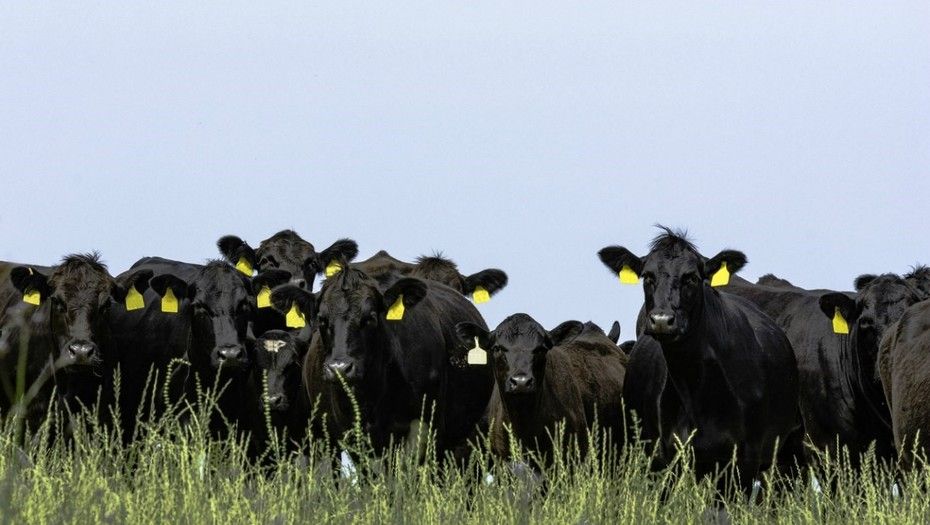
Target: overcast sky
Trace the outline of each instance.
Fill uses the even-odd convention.
[[[918,261],[930,263],[930,19],[929,2],[733,2],[701,7],[692,2],[305,2],[142,3],[110,2],[0,2],[0,259],[48,264],[71,252],[100,250],[115,275],[146,254],[197,262],[216,256],[215,239],[235,233],[255,244],[282,228],[293,228],[321,249],[342,236],[355,238],[364,258],[382,248],[405,260],[439,249],[456,260],[465,274],[496,266],[508,271],[511,285],[481,309],[492,326],[512,312],[528,312],[549,328],[566,319],[621,321],[628,338],[643,295],[639,287],[622,287],[595,257],[601,247],[619,243],[642,255],[657,223],[690,229],[705,256],[731,246],[748,254],[747,279],[773,272],[803,286],[849,289],[856,274],[905,270]]]

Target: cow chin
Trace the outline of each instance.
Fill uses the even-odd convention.
[[[674,343],[678,342],[686,335],[680,330],[661,332],[652,331],[647,329],[643,332],[660,343]]]

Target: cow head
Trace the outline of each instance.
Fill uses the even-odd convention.
[[[504,271],[497,269],[487,269],[471,275],[466,276],[460,273],[456,264],[440,254],[428,257],[424,256],[417,259],[416,264],[410,275],[414,277],[436,281],[455,289],[465,295],[472,295],[479,286],[487,291],[489,296],[492,296],[507,285],[508,277]]]
[[[148,287],[153,271],[141,270],[128,274],[117,280],[111,277],[98,255],[94,253],[85,255],[69,255],[46,276],[29,267],[21,266],[12,269],[10,275],[11,282],[19,292],[39,303],[39,308],[45,308],[49,326],[49,335],[54,342],[54,353],[51,357],[60,362],[68,369],[87,367],[97,370],[104,364],[103,347],[107,345],[109,338],[109,325],[108,312],[113,302],[122,302],[131,288],[135,287],[142,294]]]
[[[191,322],[191,340],[190,357],[192,364],[202,370],[242,370],[249,365],[248,348],[252,338],[250,325],[255,309],[255,297],[252,292],[250,280],[232,266],[222,261],[212,261],[202,267],[190,283],[168,273],[151,278],[151,288],[164,299],[169,289],[181,304],[178,309],[178,315],[189,315]]]
[[[854,283],[857,292],[855,300],[843,293],[833,292],[820,297],[820,308],[829,319],[835,319],[838,310],[850,328],[850,336],[865,359],[871,363],[877,354],[877,347],[886,329],[900,318],[908,307],[924,299],[924,295],[907,280],[895,274],[873,275],[860,275]]]
[[[642,277],[645,301],[644,307],[646,316],[645,333],[661,341],[676,341],[687,334],[692,322],[700,313],[705,293],[715,293],[710,289],[708,280],[726,264],[727,271],[731,274],[738,272],[748,261],[742,252],[726,249],[707,261],[684,234],[662,227],[664,231],[652,241],[650,253],[644,257],[638,257],[625,248],[617,246],[606,247],[599,252],[600,260],[617,275],[622,271],[631,271]]]
[[[909,273],[904,276],[904,279],[916,289],[920,293],[923,298],[930,298],[930,267],[923,265],[916,265]]]
[[[286,271],[292,276],[291,283],[304,288],[312,289],[313,277],[317,273],[318,257],[313,245],[291,230],[283,230],[260,242],[258,250],[253,250],[249,244],[237,236],[231,235],[224,236],[217,241],[217,245],[224,258],[249,277],[253,269],[259,272],[276,269]],[[305,273],[310,270],[309,281]]]
[[[466,347],[473,347],[476,339],[479,345],[490,352],[490,364],[500,393],[505,397],[535,393],[544,381],[547,355],[552,348],[568,341],[580,334],[585,326],[579,321],[568,321],[547,332],[540,324],[527,314],[514,314],[507,318],[494,330],[490,332],[475,324],[467,322],[460,323],[456,326],[457,334]]]
[[[388,320],[390,310],[395,313],[402,307],[404,311],[414,308],[426,295],[428,288],[423,281],[413,278],[401,278],[382,293],[376,281],[360,270],[348,267],[347,263],[342,265],[344,269],[325,281],[319,295],[316,320],[326,358],[324,374],[327,379],[335,380],[337,372],[351,383],[359,381],[366,376],[379,374],[388,357],[386,323],[402,322],[402,320]]]
[[[301,364],[309,343],[290,332],[279,330],[269,330],[255,341],[255,361],[253,371],[259,381],[265,376],[267,388],[261,400],[262,406],[273,412],[284,412],[302,395]]]

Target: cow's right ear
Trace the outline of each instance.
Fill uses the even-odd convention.
[[[252,247],[246,242],[237,236],[232,235],[228,235],[220,238],[217,242],[217,246],[220,252],[227,261],[234,265],[242,273],[248,277],[251,278],[257,265],[256,254]]]
[[[32,304],[39,305],[42,299],[48,297],[52,291],[47,277],[33,268],[25,266],[17,266],[10,271],[10,280],[13,285],[23,296],[23,300]]]
[[[318,273],[324,273],[326,277],[331,277],[343,269],[341,264],[351,262],[358,254],[358,245],[353,239],[339,239],[330,246],[319,253],[317,263]]]
[[[295,285],[287,284],[276,287],[272,290],[271,297],[271,303],[276,310],[283,314],[288,315],[295,306],[298,310],[297,314],[301,315],[307,319],[315,319],[317,311],[316,295]]]
[[[116,279],[111,291],[111,295],[115,301],[122,303],[126,300],[129,293],[134,287],[135,291],[134,295],[141,301],[141,296],[149,287],[150,281],[154,272],[149,269],[143,269]],[[130,308],[132,308],[132,299],[130,299]]]
[[[857,292],[861,292],[867,285],[879,277],[873,274],[864,274],[857,277],[854,281],[854,288]]]
[[[621,281],[625,284],[636,284],[642,272],[644,263],[642,258],[638,257],[624,247],[616,246],[609,246],[599,250],[598,255],[603,264],[609,268],[614,274],[619,276]]]
[[[855,300],[843,293],[835,292],[831,292],[821,296],[819,300],[820,307],[826,317],[832,320],[835,333],[845,334],[849,332],[849,326],[854,323],[858,316]]]
[[[161,274],[149,280],[150,287],[160,296],[164,299],[168,294],[169,289],[174,299],[191,298],[195,290],[194,284],[190,284],[172,274]]]
[[[607,336],[610,340],[616,344],[619,343],[619,338],[621,334],[621,326],[618,321],[614,321],[609,332]]]

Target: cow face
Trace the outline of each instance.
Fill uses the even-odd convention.
[[[325,282],[320,294],[316,321],[326,357],[324,375],[329,380],[335,380],[337,373],[353,384],[370,375],[378,375],[388,356],[387,350],[388,336],[385,331],[385,323],[400,322],[387,319],[388,310],[400,300],[405,311],[414,307],[426,296],[427,288],[425,282],[412,278],[402,278],[381,294],[375,281],[362,272],[343,264],[344,269]]]
[[[317,272],[317,254],[312,244],[302,238],[293,230],[283,230],[262,241],[257,250],[239,237],[231,235],[225,236],[217,241],[217,246],[226,260],[239,268],[247,277],[251,277],[251,270],[262,272],[270,270],[281,270],[291,274],[291,283],[303,288],[312,289],[313,277]],[[311,272],[309,280],[305,274],[307,271]],[[240,268],[240,261],[246,261]]]
[[[700,315],[705,293],[710,293],[707,280],[726,263],[728,272],[736,273],[747,263],[744,253],[732,250],[725,250],[709,260],[704,259],[684,234],[667,230],[653,240],[650,253],[641,258],[634,255],[625,248],[613,246],[602,249],[599,253],[602,262],[617,274],[625,269],[642,276],[645,302],[644,308],[646,316],[645,333],[661,341],[676,341],[687,334],[692,322]]]
[[[878,344],[886,329],[900,318],[908,307],[924,299],[924,295],[907,280],[893,274],[885,274],[880,276],[870,275],[862,275],[855,280],[856,298],[853,299],[842,293],[829,293],[821,297],[820,306],[829,319],[833,319],[838,309],[849,325],[851,337],[855,339],[857,347],[865,352],[865,357],[869,362],[873,362]]]
[[[554,347],[569,341],[583,331],[583,324],[577,321],[568,321],[548,332],[530,316],[525,314],[514,314],[503,321],[494,331],[490,332],[473,323],[464,322],[457,325],[456,330],[465,347],[473,347],[476,339],[481,348],[490,349],[490,364],[500,393],[505,396],[516,396],[536,393],[544,382],[548,352]]]
[[[267,388],[261,399],[262,407],[274,412],[284,412],[295,402],[302,393],[301,373],[300,366],[307,349],[307,342],[298,340],[292,333],[280,330],[270,330],[257,339],[254,346],[255,363],[253,371],[260,381],[264,375]]]
[[[225,370],[242,370],[249,365],[248,348],[251,342],[250,324],[255,308],[255,298],[252,293],[250,281],[232,266],[224,262],[217,261],[206,264],[189,283],[169,274],[158,275],[151,280],[151,287],[164,298],[169,288],[177,299],[186,299],[187,305],[181,311],[191,317],[191,341],[190,358],[193,364],[201,369]]]
[[[152,271],[142,270],[127,275],[118,280],[114,280],[100,261],[98,254],[66,256],[48,277],[28,267],[20,266],[11,270],[10,277],[15,288],[24,294],[38,292],[40,307],[46,309],[49,330],[48,334],[54,343],[51,357],[68,370],[86,367],[99,371],[104,359],[103,348],[109,343],[109,325],[108,312],[113,302],[122,302],[133,285],[142,294],[147,288]]]

